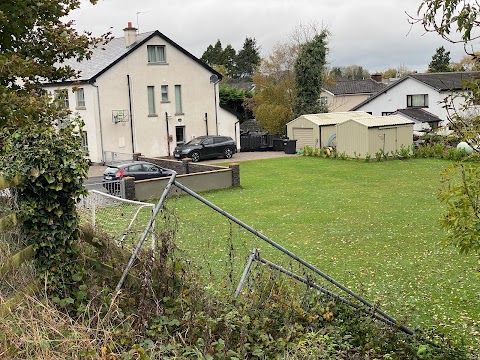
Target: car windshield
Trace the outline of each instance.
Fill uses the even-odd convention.
[[[190,141],[185,144],[187,145],[200,145],[205,139],[206,138],[197,137],[199,138],[195,138]]]

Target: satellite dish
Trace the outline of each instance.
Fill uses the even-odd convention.
[[[210,76],[210,82],[212,83],[216,83],[218,80],[218,76],[214,74]]]

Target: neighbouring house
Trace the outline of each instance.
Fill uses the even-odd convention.
[[[386,87],[386,85],[381,82],[381,74],[379,79],[378,77],[362,80],[353,80],[341,78],[336,79],[333,83],[325,85],[321,92],[320,99],[321,104],[327,106],[329,112],[343,112],[348,111],[359,104]]]
[[[301,149],[306,146],[309,146],[313,148],[321,148],[325,147],[336,146],[336,141],[337,137],[336,130],[337,125],[348,120],[358,118],[365,118],[370,116],[368,113],[360,111],[356,112],[337,112],[302,115],[291,121],[286,124],[287,130],[287,137],[290,139],[296,140],[296,150]]]
[[[463,91],[463,85],[466,80],[476,79],[480,76],[480,72],[450,72],[448,73],[438,73],[410,74],[403,77],[367,99],[361,103],[350,109],[353,111],[364,111],[376,116],[381,116],[390,115],[396,113],[400,115],[408,117],[415,121],[424,118],[426,123],[423,127],[431,127],[435,122],[436,117],[440,119],[440,124],[444,129],[444,133],[448,132],[448,126],[447,111],[444,106],[444,100],[451,95],[461,94]],[[458,97],[453,101],[457,109],[462,103],[462,98]],[[424,113],[408,111],[413,109],[423,109]]]
[[[336,149],[338,153],[344,153],[350,157],[366,158],[368,156],[375,157],[375,153],[386,154],[390,154],[399,151],[404,147],[406,148],[413,144],[413,126],[414,122],[398,115],[392,115],[388,116],[372,116],[364,118],[355,118],[338,124],[336,129],[337,143]]]
[[[150,157],[159,157],[170,156],[173,152],[174,147],[200,135],[215,134],[230,136],[239,143],[239,121],[235,115],[219,107],[219,81],[223,76],[157,30],[140,34],[130,23],[124,30],[124,37],[114,39],[101,48],[94,49],[90,59],[79,62],[73,60],[66,63],[74,69],[80,71],[80,77],[67,82],[45,84],[45,89],[61,99],[64,106],[81,116],[85,124],[83,136],[84,146],[88,151],[91,162],[102,163],[107,157],[125,154],[128,159],[134,153],[141,153]]]

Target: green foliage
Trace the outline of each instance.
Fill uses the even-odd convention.
[[[325,107],[321,105],[319,101],[322,85],[322,76],[326,62],[326,56],[328,52],[327,41],[328,32],[325,30],[318,34],[311,40],[302,45],[294,66],[294,71],[296,87],[294,110],[297,117],[304,114],[313,114],[327,111]]]
[[[245,102],[253,97],[253,92],[243,89],[239,89],[231,87],[220,86],[219,92],[220,104],[224,105],[238,113],[243,115],[243,118],[247,118],[245,106]]]
[[[361,66],[355,65],[351,65],[349,66],[337,67],[333,67],[331,71],[330,70],[330,74],[335,76],[336,77],[341,77],[353,80],[362,80],[370,78],[370,74],[367,69],[365,69]]]
[[[422,24],[427,31],[438,33],[443,38],[449,41],[454,42],[460,41],[466,44],[477,38],[475,30],[478,26],[477,18],[479,10],[475,1],[467,0],[468,1],[458,0],[422,0],[417,13],[420,19],[411,19]],[[460,36],[460,39],[453,38],[456,35]]]
[[[25,179],[19,187],[20,194],[19,201],[24,219],[23,228],[26,237],[36,250],[36,262],[42,281],[48,292],[60,305],[70,308],[75,299],[83,300],[84,294],[77,286],[81,284],[82,274],[76,263],[77,249],[75,243],[79,236],[75,204],[79,196],[84,193],[83,180],[87,174],[87,166],[81,146],[81,138],[78,134],[83,124],[77,119],[67,120],[70,114],[42,90],[43,83],[75,80],[76,72],[64,64],[65,60],[74,58],[80,61],[90,56],[93,47],[110,40],[109,34],[96,38],[86,32],[80,36],[72,26],[73,22],[65,22],[64,18],[81,4],[76,0],[57,1],[53,0],[36,1],[28,0],[20,2],[7,0],[0,3],[0,19],[2,26],[0,33],[0,144],[2,171],[7,175],[19,174]]]
[[[266,131],[276,134],[286,135],[286,123],[292,120],[293,116],[293,103],[294,83],[292,71],[293,65],[292,59],[295,55],[295,48],[285,45],[275,47],[272,54],[268,58],[263,60],[252,77],[256,88],[253,98],[247,101],[247,107],[253,112],[256,119]]]
[[[206,63],[211,66],[222,66],[226,69],[227,76],[231,79],[245,78],[250,79],[254,72],[255,67],[259,65],[261,59],[259,53],[259,49],[254,38],[246,37],[242,49],[237,53],[230,43],[223,49],[220,40],[217,40],[215,46],[209,45],[201,58]]]
[[[81,283],[82,271],[77,265],[76,260],[78,254],[76,242],[79,238],[77,214],[75,206],[78,198],[86,192],[82,182],[87,175],[88,166],[81,148],[81,137],[79,133],[82,123],[75,120],[70,122],[66,121],[61,128],[36,123],[28,128],[20,128],[6,138],[5,151],[0,161],[6,175],[20,174],[25,180],[18,188],[21,195],[18,200],[23,220],[23,229],[29,244],[33,245],[36,255],[36,262],[42,283],[46,286],[48,294],[57,299],[58,303],[67,307],[74,302],[75,297],[81,301],[82,292],[73,293]]]
[[[41,81],[58,82],[72,79],[76,74],[71,68],[65,65],[60,65],[65,59],[74,58],[81,60],[90,56],[91,52],[91,46],[95,46],[105,41],[109,38],[108,34],[100,38],[94,38],[88,33],[80,35],[72,27],[72,22],[63,22],[63,17],[79,6],[80,2],[76,0],[66,0],[62,1],[50,0],[41,1],[27,0],[20,2],[9,0],[0,2],[0,22],[2,26],[0,32],[0,101],[0,126],[5,132],[26,125],[32,119],[38,120],[48,114],[54,112],[53,105],[42,96]]]
[[[460,253],[465,253],[473,252],[480,256],[480,195],[478,190],[480,187],[480,167],[476,164],[464,164],[455,165],[446,169],[443,174],[442,180],[444,184],[439,193],[439,200],[446,205],[446,212],[442,219],[442,227],[447,231],[447,237],[445,243],[457,247]]]
[[[256,39],[247,37],[244,42],[243,47],[238,53],[236,57],[236,72],[235,77],[240,78],[251,78],[255,70],[256,66],[258,66],[261,60],[259,53],[259,47],[256,43]]]
[[[436,53],[432,56],[432,60],[429,65],[428,70],[428,72],[432,73],[441,72],[448,72],[452,71],[450,64],[450,52],[444,50],[446,49],[442,46],[436,49]]]

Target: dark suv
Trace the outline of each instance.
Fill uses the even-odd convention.
[[[184,144],[176,147],[173,154],[175,158],[180,159],[187,157],[192,159],[193,162],[197,162],[201,160],[222,157],[228,159],[232,158],[233,154],[236,153],[237,149],[235,141],[231,137],[223,136],[199,136]]]

